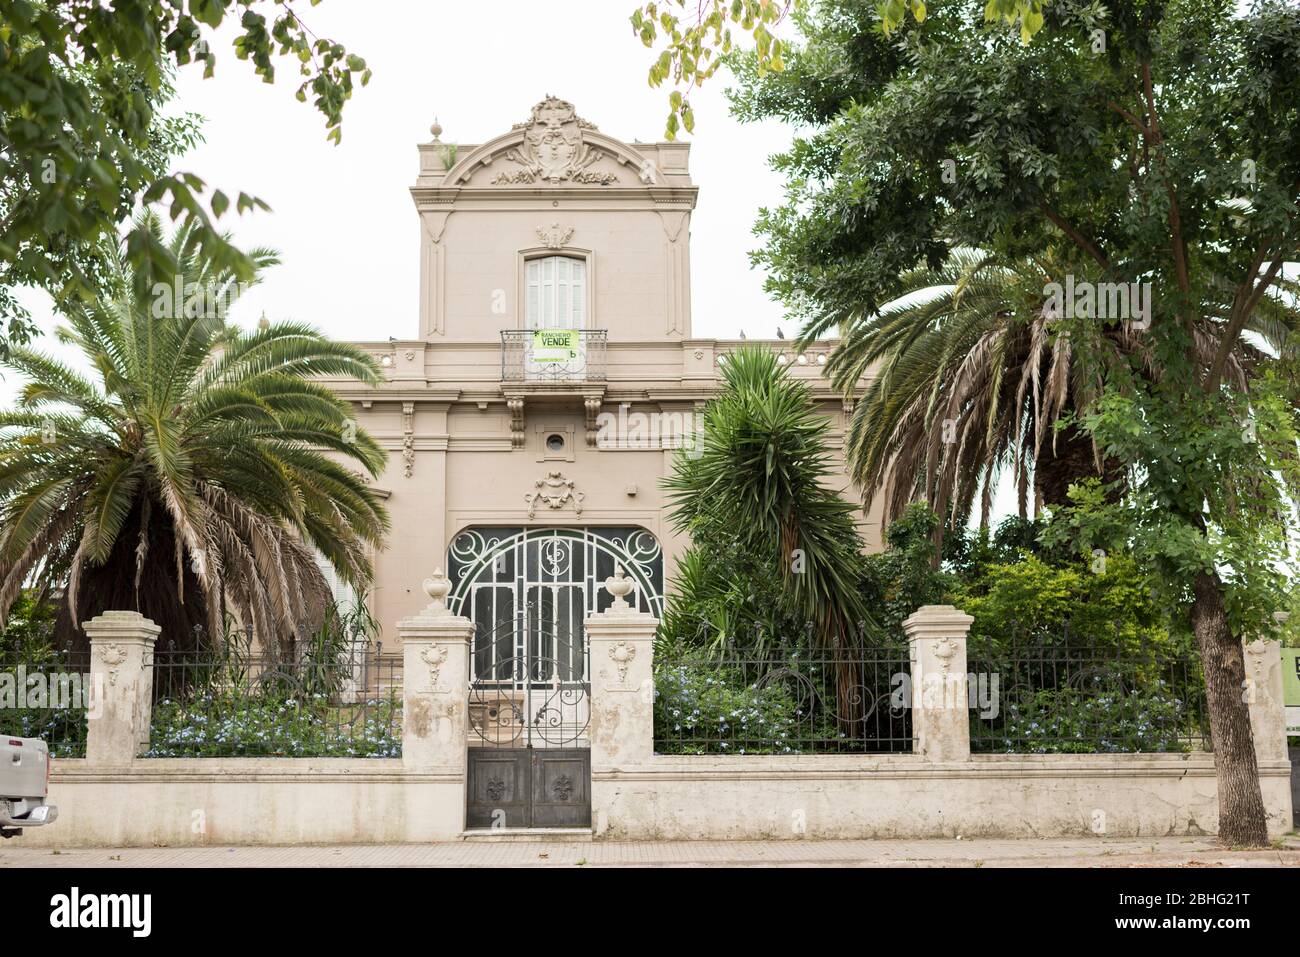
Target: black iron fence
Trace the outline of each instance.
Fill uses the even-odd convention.
[[[153,702],[149,744],[144,757],[401,757],[401,656],[384,656],[381,643],[363,644],[323,657],[304,655],[295,658],[243,651],[233,647],[210,651],[157,650],[147,664],[151,672]]]
[[[729,655],[717,660],[694,656],[657,663],[655,671],[655,751],[666,754],[782,754],[905,753],[913,749],[907,680],[910,670],[907,647],[899,646],[861,650],[840,657],[832,653],[792,654],[778,660]]]
[[[1210,749],[1204,680],[1197,655],[1186,641],[1145,639],[1116,640],[1113,644],[1076,643],[1067,627],[1053,633],[1017,631],[999,640],[973,638],[968,645],[968,679],[971,684],[971,746],[973,752],[1060,753],[1182,752]]]

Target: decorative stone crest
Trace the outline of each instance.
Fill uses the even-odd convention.
[[[525,130],[522,145],[507,152],[504,157],[523,168],[513,173],[501,173],[492,181],[494,185],[548,183],[554,185],[566,182],[605,186],[618,180],[614,173],[592,171],[590,167],[601,157],[601,150],[584,142],[584,131],[596,129],[593,125],[578,117],[571,103],[549,95],[533,108],[530,120],[514,127]]]
[[[557,223],[553,223],[548,227],[538,227],[536,231],[539,238],[548,249],[560,249],[567,245],[575,231],[573,227],[562,227]]]
[[[1270,662],[1277,659],[1277,643],[1268,640],[1258,639],[1244,645],[1247,680],[1247,703],[1268,703],[1272,697],[1269,692],[1268,671]]]
[[[625,641],[619,640],[609,648],[609,657],[615,664],[618,670],[620,683],[626,683],[627,672],[631,662],[635,658],[637,649],[634,645],[629,644]]]
[[[956,644],[949,638],[944,638],[935,644],[934,650],[934,654],[941,664],[943,674],[946,675],[949,673],[951,661],[957,650]]]
[[[113,642],[102,646],[98,649],[100,659],[109,667],[109,684],[115,686],[117,681],[120,667],[127,659],[127,653],[121,644]]]
[[[567,504],[571,504],[576,515],[582,515],[582,505],[586,494],[577,491],[573,480],[568,479],[559,471],[550,471],[545,477],[535,482],[535,491],[524,496],[529,507],[528,518],[534,518],[538,505],[543,505],[552,510],[560,510]]]
[[[429,669],[430,690],[438,689],[441,668],[448,658],[448,650],[445,644],[421,649],[420,656]]]

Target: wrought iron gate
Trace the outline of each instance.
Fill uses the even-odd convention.
[[[638,527],[479,527],[464,530],[453,539],[448,555],[452,609],[474,621],[476,628],[470,666],[470,737],[467,796],[467,827],[590,827],[590,765],[587,732],[589,717],[589,662],[584,618],[607,608],[612,598],[600,585],[621,565],[638,585],[634,599],[639,609],[661,615],[663,583],[662,550],[652,534]]]
[[[559,589],[546,589],[511,625],[476,634],[469,699],[470,739],[467,791],[467,827],[587,827],[591,824],[590,755],[586,734],[589,721],[589,659],[581,619],[574,629],[566,612],[576,597]]]

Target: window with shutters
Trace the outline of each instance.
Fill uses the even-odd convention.
[[[354,588],[339,576],[333,566],[324,555],[316,550],[315,555],[315,561],[329,588],[331,596],[335,604],[348,610],[354,607],[358,598]]]
[[[529,329],[581,329],[586,327],[587,289],[587,264],[584,259],[562,256],[543,257],[526,261],[526,320]]]

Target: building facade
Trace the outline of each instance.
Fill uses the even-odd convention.
[[[559,626],[576,626],[599,603],[599,583],[620,563],[636,580],[640,607],[658,614],[675,561],[686,543],[670,529],[660,482],[683,447],[691,449],[703,404],[717,388],[719,365],[740,341],[695,338],[691,318],[691,220],[699,192],[691,178],[687,143],[621,143],[577,115],[572,104],[548,95],[525,120],[485,144],[445,144],[435,124],[433,141],[419,145],[419,173],[411,192],[420,224],[420,305],[415,336],[360,343],[379,360],[387,379],[380,388],[340,379],[332,385],[355,406],[357,422],[388,450],[391,463],[375,485],[386,498],[393,526],[386,548],[375,556],[377,573],[369,604],[395,651],[391,624],[424,606],[419,582],[435,568],[446,568],[456,586],[450,602],[486,631],[531,610]],[[837,452],[848,411],[823,374],[829,343],[798,353],[789,342],[771,340],[795,376],[806,379],[825,408]],[[879,521],[864,518],[863,530],[870,547],[879,544]]]

